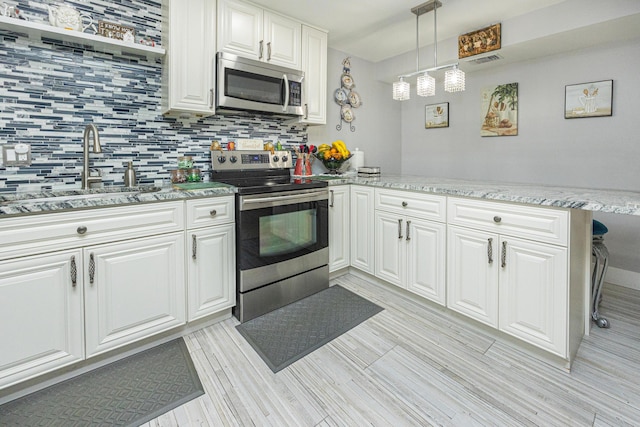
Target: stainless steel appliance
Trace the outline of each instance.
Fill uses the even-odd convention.
[[[212,181],[227,183],[238,187],[236,198],[236,278],[237,303],[233,313],[242,323],[324,289],[329,286],[328,251],[328,194],[327,183],[292,178],[290,172],[291,160],[288,152],[249,151],[212,152]]]
[[[216,56],[216,109],[222,112],[226,110],[247,110],[289,116],[301,116],[305,113],[302,105],[304,72],[274,65],[256,60],[248,59],[221,52]]]

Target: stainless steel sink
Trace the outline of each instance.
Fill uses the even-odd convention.
[[[160,191],[162,187],[143,187],[129,190],[109,190],[105,191],[95,190],[80,190],[84,192],[77,194],[61,194],[57,195],[54,193],[48,194],[42,197],[18,197],[0,202],[0,205],[5,206],[13,204],[20,204],[53,203],[59,203],[69,201],[94,199],[132,196]]]

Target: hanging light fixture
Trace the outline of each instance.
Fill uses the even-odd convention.
[[[437,8],[443,6],[439,0],[431,0],[413,8],[410,11],[416,15],[416,72],[399,76],[398,81],[393,83],[393,100],[406,100],[410,99],[410,84],[403,79],[419,75],[417,79],[417,95],[422,96],[431,96],[435,95],[435,78],[428,74],[430,72],[447,69],[444,83],[445,91],[450,92],[457,92],[465,90],[465,73],[458,68],[458,63],[454,63],[440,66],[437,63]],[[419,63],[419,17],[423,14],[434,11],[434,66],[427,69],[420,70]]]

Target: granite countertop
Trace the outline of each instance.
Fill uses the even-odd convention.
[[[23,193],[0,195],[0,217],[7,216],[51,212],[75,209],[83,209],[165,201],[178,200],[236,194],[236,187],[220,183],[211,183],[206,188],[186,189],[175,188],[171,186],[164,187],[142,186],[128,188],[124,187],[106,187],[87,190],[78,189],[47,191],[32,193]]]
[[[640,192],[526,184],[473,181],[418,176],[396,175],[385,175],[373,178],[362,178],[352,175],[338,176],[321,175],[310,178],[329,181],[329,185],[354,184],[404,190],[420,191],[429,193],[535,205],[577,209],[640,216]],[[210,197],[233,194],[237,191],[235,187],[219,183],[211,183],[209,188],[185,190],[172,187],[137,187],[133,188],[111,187],[88,190],[51,191],[38,193],[0,195],[0,216],[11,215],[18,215],[74,209],[81,209],[194,198]]]
[[[329,181],[329,185],[354,184],[405,190],[421,191],[430,193],[454,196],[463,196],[481,199],[502,201],[535,205],[577,209],[640,216],[640,192],[572,187],[551,186],[538,184],[521,184],[515,183],[472,181],[418,176],[396,175],[384,175],[374,178],[360,178],[352,175],[339,177],[321,176],[315,178]]]

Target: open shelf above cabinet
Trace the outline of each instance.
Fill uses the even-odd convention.
[[[97,35],[83,33],[78,31],[68,30],[40,23],[1,16],[0,17],[0,29],[26,34],[30,36],[39,38],[46,37],[62,41],[82,44],[91,46],[98,50],[113,53],[132,53],[146,56],[152,58],[157,57],[161,57],[165,55],[165,49],[158,47],[153,47],[126,42]]]

